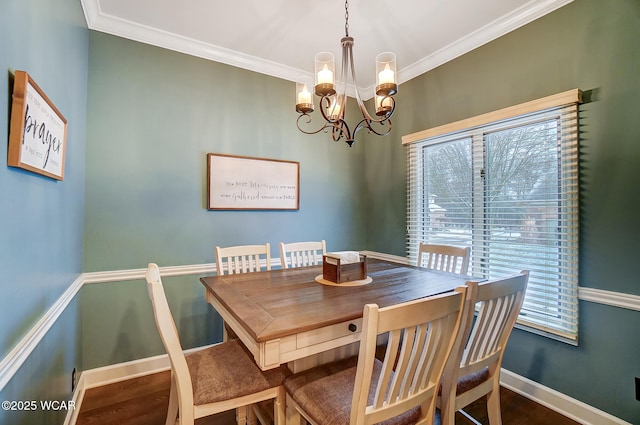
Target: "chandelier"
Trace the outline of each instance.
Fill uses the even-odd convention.
[[[391,130],[392,124],[390,119],[395,110],[395,101],[392,96],[397,93],[398,88],[396,76],[396,58],[394,53],[390,52],[381,53],[376,56],[375,117],[371,116],[365,106],[359,93],[358,88],[353,58],[353,50],[354,38],[349,36],[349,13],[347,0],[345,4],[345,37],[341,38],[342,54],[342,66],[340,78],[336,84],[335,77],[335,64],[334,55],[329,52],[322,52],[315,55],[315,71],[314,92],[319,98],[319,110],[325,122],[320,128],[314,131],[305,130],[301,125],[310,124],[312,120],[311,114],[314,110],[314,104],[310,89],[311,85],[311,78],[296,83],[296,110],[299,114],[296,124],[299,130],[306,134],[315,134],[321,131],[331,132],[332,138],[335,142],[343,139],[350,147],[354,143],[356,134],[363,129],[380,136],[387,135]],[[355,96],[362,118],[351,131],[345,119],[345,115],[347,100],[347,86],[349,75],[355,91]]]

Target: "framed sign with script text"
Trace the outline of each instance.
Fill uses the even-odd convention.
[[[208,210],[299,210],[299,162],[209,153],[207,157],[208,161]]]
[[[15,71],[9,136],[8,159],[8,165],[28,170],[58,180],[63,180],[66,143],[66,133],[67,121],[30,76],[25,71]]]

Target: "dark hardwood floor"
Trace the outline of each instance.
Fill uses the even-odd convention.
[[[107,385],[87,390],[83,399],[76,424],[81,425],[163,425],[165,421],[168,399],[170,375],[167,371]],[[578,423],[502,387],[501,394],[503,425],[577,425]],[[211,417],[197,420],[195,425],[235,425],[235,413],[231,411]],[[484,398],[464,409],[483,425],[488,425]],[[456,425],[467,425],[473,423],[458,413],[456,419]]]

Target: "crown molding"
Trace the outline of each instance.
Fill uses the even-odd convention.
[[[471,33],[448,45],[415,63],[401,69],[398,76],[400,84],[405,82],[448,62],[523,26],[557,9],[570,3],[575,0],[552,0],[540,1],[532,0],[527,4]]]
[[[202,58],[294,82],[298,81],[301,76],[313,77],[312,71],[299,69],[196,40],[124,19],[102,12],[98,0],[81,0],[87,24],[89,29]],[[398,82],[401,84],[439,66],[545,15],[573,1],[573,0],[533,0],[514,11],[420,60],[398,71]],[[364,101],[373,98],[367,93],[373,93],[373,86],[358,88]],[[353,87],[349,87],[348,94],[354,96],[355,92]]]
[[[225,64],[267,75],[295,82],[304,74],[313,75],[308,71],[302,70],[273,62],[257,57],[249,55],[180,35],[141,24],[102,12],[99,5],[98,0],[81,0],[86,21],[89,29],[144,43]]]

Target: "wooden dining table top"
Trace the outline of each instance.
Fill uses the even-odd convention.
[[[254,340],[260,343],[339,323],[361,318],[365,304],[374,303],[383,307],[450,291],[469,280],[468,276],[425,269],[384,260],[369,258],[367,275],[372,278],[372,282],[361,286],[327,285],[318,282],[314,279],[322,273],[322,266],[314,266],[238,274],[202,277],[201,281],[207,290],[242,326]]]

